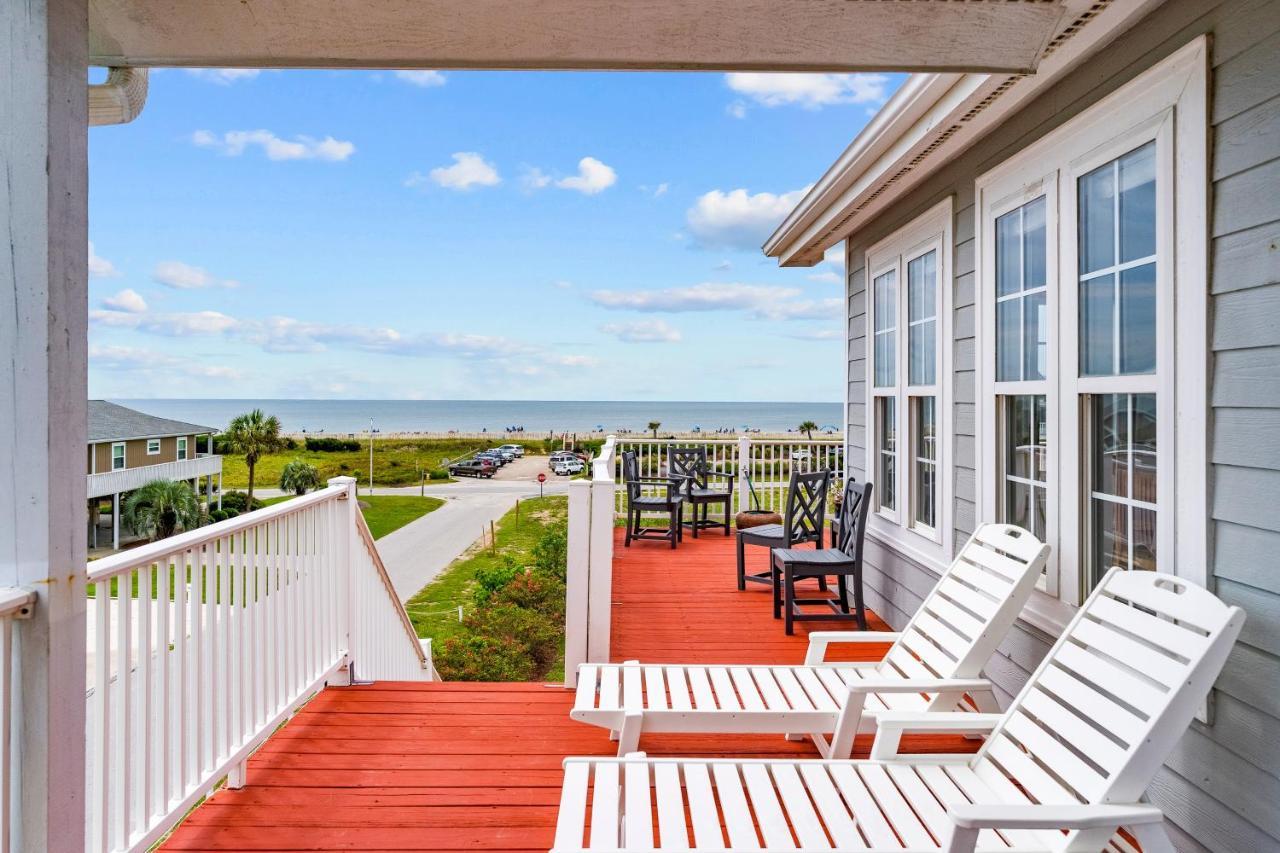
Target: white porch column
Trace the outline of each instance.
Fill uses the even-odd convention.
[[[119,534],[120,532],[120,493],[114,493],[112,500],[112,513],[113,549],[119,550],[120,546]]]
[[[748,481],[750,470],[751,439],[744,435],[739,437],[737,445],[738,476],[737,480],[738,502],[738,511],[743,511],[753,508],[750,499],[750,491],[751,487]]]
[[[222,503],[223,485],[221,472],[219,472],[217,476],[218,483],[217,502],[217,507],[220,511],[222,508]]]
[[[0,285],[0,353],[7,368],[0,372],[0,584],[32,588],[38,596],[33,618],[22,624],[16,651],[18,684],[14,746],[17,792],[12,850],[83,851],[85,814],[86,542],[79,521],[85,500],[87,428],[87,158],[87,0],[29,0],[0,3],[0,155],[5,176],[0,183]]]

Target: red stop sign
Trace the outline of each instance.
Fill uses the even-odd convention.
[[[542,483],[546,481],[546,473],[539,473],[537,477],[538,483]]]

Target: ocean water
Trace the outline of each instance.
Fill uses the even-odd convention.
[[[155,399],[115,399],[117,403],[154,415],[222,429],[234,416],[258,407],[279,418],[286,432],[331,433],[367,433],[372,417],[374,430],[383,433],[414,432],[445,433],[450,431],[503,433],[507,427],[523,426],[526,434],[554,432],[644,432],[649,421],[659,421],[663,432],[734,430],[757,430],[767,433],[783,433],[810,419],[821,427],[839,429],[841,404],[829,402],[561,401],[443,400]]]

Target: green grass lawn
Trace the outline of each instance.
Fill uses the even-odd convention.
[[[447,469],[448,461],[470,456],[477,451],[509,443],[522,443],[528,452],[542,452],[542,440],[506,440],[496,436],[490,440],[467,439],[399,439],[379,438],[374,441],[374,486],[399,486],[420,484],[423,470],[428,471]],[[368,440],[364,439],[358,451],[307,451],[300,440],[296,449],[268,455],[260,459],[255,469],[255,486],[259,488],[276,488],[284,465],[296,457],[315,466],[323,480],[338,476],[356,476],[362,487],[367,486],[369,467]],[[247,488],[248,472],[242,456],[227,453],[222,459],[224,489],[241,489]]]
[[[458,620],[457,609],[461,605],[468,611],[473,604],[472,593],[476,571],[481,568],[492,568],[501,564],[501,554],[511,554],[521,561],[528,558],[544,527],[567,517],[567,498],[562,495],[520,501],[518,512],[514,509],[503,516],[497,524],[497,554],[486,544],[482,549],[478,543],[450,564],[440,576],[410,599],[405,606],[420,637],[430,637],[436,644],[461,633],[462,627]],[[554,672],[547,677],[555,681]]]
[[[359,498],[366,522],[375,540],[380,538],[437,509],[444,503],[443,499],[432,497],[393,495],[372,495]],[[263,504],[270,505],[286,501],[292,496],[282,496],[263,500]]]

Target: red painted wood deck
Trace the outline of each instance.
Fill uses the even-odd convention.
[[[325,689],[250,759],[246,788],[219,791],[195,810],[162,847],[168,851],[464,851],[546,851],[552,842],[564,756],[615,754],[606,731],[569,720],[572,691],[535,684],[447,683],[423,684],[384,683],[372,686]],[[672,552],[661,542],[641,542],[625,550],[619,541],[614,565],[613,658],[677,662],[800,662],[807,643],[803,626],[789,639],[770,613],[768,588],[760,586],[741,593],[735,591],[732,538],[706,534]],[[815,755],[812,746],[772,736],[649,735],[641,746],[652,755]],[[964,746],[964,741],[921,738],[910,745],[925,751]],[[754,565],[765,566],[765,550],[753,549]],[[870,739],[860,738],[857,751],[865,755]]]

